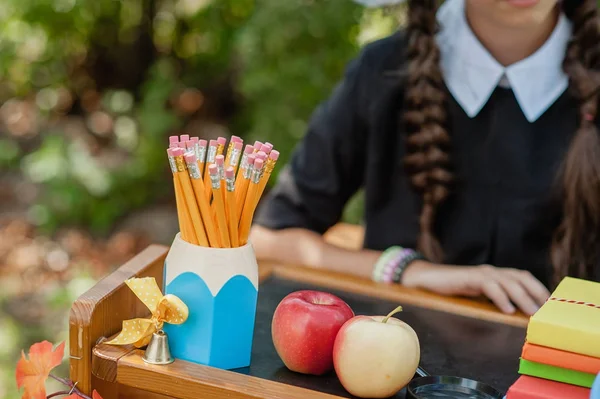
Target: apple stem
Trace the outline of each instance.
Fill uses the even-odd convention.
[[[397,313],[402,311],[403,310],[402,306],[399,306],[396,308],[387,315],[382,321],[382,323],[386,323],[390,317]]]

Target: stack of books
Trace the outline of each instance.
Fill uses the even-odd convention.
[[[519,371],[520,377],[509,389],[506,399],[546,399],[559,398],[586,399],[590,398],[590,390],[600,370],[600,283],[567,277],[560,283],[546,303],[530,319],[520,361]]]

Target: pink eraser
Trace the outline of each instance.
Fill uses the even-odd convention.
[[[187,142],[186,140],[186,148],[191,149],[195,148],[194,147],[194,142],[192,140],[188,140]]]
[[[225,145],[227,142],[226,138],[222,137],[218,137],[217,140],[218,144]]]
[[[233,167],[229,167],[225,170],[225,174],[226,178],[231,179],[232,179],[236,176],[235,175]]]
[[[252,154],[248,155],[247,160],[249,166],[253,165],[256,159],[256,155],[255,154]]]
[[[232,135],[230,139],[230,141],[236,143],[238,142],[243,143],[243,141],[240,137],[233,135]]]
[[[261,151],[257,152],[256,155],[257,159],[266,160],[267,156],[265,152]]]
[[[265,153],[266,154],[268,154],[270,150],[269,146],[265,144],[262,144],[260,150],[261,151]]]
[[[215,164],[211,164],[208,169],[210,175],[217,175],[218,173],[217,165]]]
[[[217,140],[211,139],[209,142],[209,146],[212,147],[216,147],[218,144]]]
[[[275,150],[272,150],[269,155],[269,158],[273,160],[277,161],[280,155],[279,151]]]
[[[259,151],[262,145],[263,144],[259,141],[255,141],[254,146],[252,147],[258,151]]]
[[[207,145],[207,140],[203,139],[200,139],[199,142],[198,141],[200,147],[206,147]]]
[[[184,141],[180,141],[178,144],[179,148],[181,148],[185,149],[186,147],[185,148],[185,143]]]
[[[177,143],[179,141],[179,137],[177,136],[170,136],[169,139],[169,143]]]
[[[173,142],[169,144],[169,147],[172,148],[178,148],[179,146],[179,142],[177,141],[178,142]]]
[[[184,155],[184,156],[186,163],[190,164],[191,163],[195,163],[197,159],[196,156],[197,155],[193,152],[189,152]]]
[[[263,165],[263,160],[259,158],[257,158],[254,163],[254,168],[257,169],[261,169]]]
[[[248,144],[245,147],[244,152],[245,154],[249,154],[253,153],[254,149],[254,147],[252,145]]]
[[[223,166],[224,164],[224,156],[222,155],[218,155],[215,157],[215,161],[218,166]]]
[[[185,151],[183,148],[175,148],[177,149],[173,149],[173,156],[180,156],[184,155]]]
[[[167,149],[167,153],[169,157],[174,157],[175,155],[175,150],[179,147],[171,147]]]
[[[274,146],[272,144],[267,142],[266,144],[265,142],[265,146],[269,149],[268,150],[264,152],[267,152],[268,154],[273,150]]]
[[[190,138],[191,137],[187,134],[184,134],[180,136],[180,141],[185,142],[189,140]]]
[[[199,143],[199,138],[197,137],[191,137],[190,139],[195,145],[195,143]]]
[[[239,152],[242,148],[243,144],[242,142],[235,142],[234,145],[234,149],[238,150]]]

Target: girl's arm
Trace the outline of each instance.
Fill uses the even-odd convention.
[[[292,228],[280,230],[272,230],[259,226],[253,226],[250,238],[258,259],[269,260],[285,264],[300,265],[352,274],[361,277],[370,279],[372,268],[382,252],[370,250],[349,250],[327,243],[322,235],[306,229],[298,228]]]
[[[410,264],[403,275],[401,283],[406,287],[423,289],[445,295],[459,295],[475,297],[484,296],[488,298],[501,310],[506,313],[514,313],[517,308],[530,315],[536,312],[549,296],[549,292],[543,284],[527,271],[507,268],[500,268],[489,265],[467,266],[446,265],[436,264],[424,261],[416,261]],[[287,264],[301,265],[355,275],[370,280],[373,267],[382,252],[367,250],[351,250],[338,247],[327,243],[322,235],[306,229],[296,228],[272,230],[259,226],[254,226],[251,232],[251,240],[256,252],[257,258]]]

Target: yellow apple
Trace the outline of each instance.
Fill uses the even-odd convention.
[[[399,307],[386,316],[356,316],[345,322],[337,334],[333,350],[333,358],[335,371],[341,383],[350,394],[363,398],[386,398],[394,395],[410,382],[416,371],[420,360],[420,346],[417,334],[408,324],[392,316],[403,308]]]

